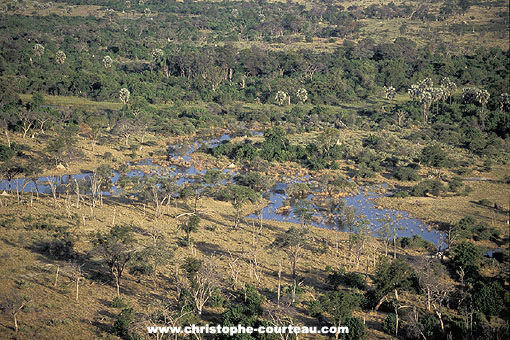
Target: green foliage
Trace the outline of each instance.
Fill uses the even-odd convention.
[[[431,145],[423,148],[420,157],[420,162],[425,165],[438,168],[442,168],[447,166],[449,162],[448,161],[448,157],[445,151],[441,149],[441,147],[437,145]]]
[[[396,290],[408,290],[413,286],[414,282],[413,280],[415,275],[413,270],[405,260],[398,258],[392,261],[385,257],[378,262],[373,280],[376,297],[379,299]]]
[[[365,290],[365,285],[363,275],[353,272],[346,272],[342,269],[330,273],[327,278],[327,282],[334,287],[336,287],[341,284],[353,287],[361,290]]]
[[[433,251],[437,248],[432,242],[424,240],[421,236],[417,235],[413,235],[412,237],[402,237],[397,239],[398,244],[403,248],[420,249],[424,249],[428,250]]]
[[[410,193],[409,192],[404,190],[405,191],[399,191],[395,193],[394,193],[393,197],[398,198],[406,198],[410,196]]]
[[[191,283],[195,282],[195,279],[203,264],[203,261],[195,258],[193,257],[187,257],[181,267],[186,273],[187,278]]]
[[[504,302],[504,290],[499,282],[495,281],[487,283],[479,282],[475,288],[473,294],[473,299],[476,309],[488,316],[495,316],[499,315],[503,311],[505,307]]]
[[[7,161],[11,159],[15,154],[14,150],[7,146],[8,145],[0,144],[0,161]]]
[[[411,194],[411,195],[416,196],[420,196],[424,197],[428,194],[430,194],[434,196],[439,196],[445,189],[444,185],[438,180],[425,180],[416,185],[412,187]]]
[[[459,192],[461,187],[464,185],[461,178],[457,177],[455,177],[449,181],[448,184],[448,189],[449,191],[458,193]]]
[[[461,243],[453,246],[451,252],[452,250],[453,257],[452,255],[451,265],[458,275],[464,274],[464,278],[468,281],[472,281],[477,279],[479,275],[479,262],[481,257],[481,253],[479,249],[474,244],[464,241]]]
[[[415,169],[410,167],[399,167],[395,172],[394,177],[402,181],[416,181],[420,179],[420,177]]]
[[[238,297],[240,299],[242,299],[242,302],[245,307],[244,313],[249,316],[261,315],[263,310],[262,309],[262,297],[256,288],[250,284],[246,284],[244,289],[239,292]]]
[[[419,323],[422,329],[423,333],[427,339],[433,339],[438,340],[442,339],[444,335],[441,333],[440,324],[439,320],[435,317],[430,315],[421,319]]]
[[[125,302],[124,302],[122,298],[115,296],[117,297],[114,297],[110,305],[110,307],[115,308],[125,308],[129,305]]]
[[[188,245],[190,244],[191,240],[191,233],[199,231],[198,230],[201,218],[197,215],[189,215],[189,216],[186,222],[182,222],[180,225],[180,229],[183,230],[186,234],[186,238]]]
[[[141,338],[133,332],[134,313],[133,308],[125,308],[120,312],[115,321],[111,330],[111,333],[119,337],[124,340],[141,340]]]
[[[396,320],[396,315],[393,313],[389,313],[391,314],[388,314],[383,323],[383,330],[388,334],[393,335],[395,334]]]
[[[364,323],[361,319],[354,317],[349,317],[344,320],[343,326],[348,327],[349,333],[344,334],[340,334],[339,338],[347,340],[361,340],[366,339],[367,335],[366,327]]]
[[[326,313],[331,319],[334,325],[344,325],[347,319],[352,316],[352,312],[360,307],[360,297],[343,291],[335,290],[336,291],[331,291],[322,296],[319,300],[322,308],[323,313]]]

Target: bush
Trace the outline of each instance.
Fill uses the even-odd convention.
[[[441,192],[445,189],[443,184],[438,180],[426,180],[412,187],[411,195],[416,196],[427,196],[427,194],[430,194],[435,196],[439,196]]]
[[[114,297],[110,305],[110,307],[115,308],[125,308],[129,305],[123,301],[122,298],[118,297]]]
[[[366,328],[364,323],[359,318],[353,317],[348,317],[344,323],[343,326],[344,326],[348,327],[349,331],[349,333],[344,334],[340,334],[340,339],[351,340],[357,340],[364,339],[366,336]]]
[[[487,207],[491,207],[492,206],[492,202],[489,200],[484,198],[484,199],[479,200],[479,204]]]
[[[6,145],[2,144],[0,144],[0,161],[6,161],[10,159],[14,156],[15,152],[10,148]]]
[[[401,181],[416,181],[420,179],[420,177],[415,169],[414,169],[410,167],[399,167],[396,171],[394,175],[394,177]]]
[[[108,151],[104,153],[103,157],[105,161],[111,161],[113,160],[113,156],[111,152]]]
[[[395,334],[396,320],[396,315],[393,313],[389,314],[388,314],[383,323],[383,330],[388,334],[393,335]]]
[[[448,187],[449,191],[454,192],[458,192],[459,190],[463,185],[462,179],[458,177],[454,177],[448,184]]]
[[[413,235],[413,237],[412,238],[408,237],[403,237],[398,239],[398,244],[399,242],[400,247],[404,248],[421,249],[435,250],[436,248],[434,244],[432,242],[424,240],[421,236],[417,235]]]
[[[209,300],[208,305],[213,308],[222,307],[224,306],[225,300],[224,296],[222,295],[220,290],[216,289],[211,296]]]
[[[393,197],[398,198],[406,198],[410,196],[410,193],[407,191],[401,191],[394,193]]]
[[[341,284],[353,287],[361,290],[365,290],[365,285],[363,277],[361,274],[353,272],[346,272],[342,269],[331,273],[327,278],[327,282],[336,288],[337,286]]]

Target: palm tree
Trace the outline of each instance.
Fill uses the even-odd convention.
[[[111,68],[113,62],[112,58],[108,55],[104,57],[103,60],[104,67],[107,69]]]
[[[308,97],[308,93],[306,89],[305,88],[301,88],[297,90],[296,95],[299,100],[301,104],[303,104],[307,101]]]
[[[56,59],[56,63],[60,65],[64,64],[64,63],[66,59],[66,54],[62,51],[60,50],[56,52],[55,59]]]
[[[126,88],[121,88],[119,92],[119,97],[123,104],[123,114],[124,112],[124,108],[127,104],[129,100],[130,96],[130,91]]]
[[[38,57],[39,61],[40,61],[41,56],[44,54],[45,48],[43,45],[37,43],[33,46],[33,50],[34,54]]]
[[[275,99],[278,104],[278,105],[282,106],[285,101],[287,97],[287,95],[286,93],[282,91],[278,91],[275,97]]]

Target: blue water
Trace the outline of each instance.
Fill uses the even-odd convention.
[[[357,214],[362,215],[369,220],[373,235],[377,237],[377,229],[381,227],[380,218],[386,216],[397,222],[401,228],[398,232],[398,237],[410,237],[418,235],[440,247],[444,247],[445,235],[433,229],[427,227],[421,220],[413,218],[406,212],[375,208],[373,200],[381,195],[376,192],[378,187],[361,189],[357,194],[345,198],[346,206],[355,208]],[[152,159],[145,159],[134,164],[128,163],[132,167],[142,166],[147,170],[133,169],[128,172],[126,176],[133,177],[154,176],[175,178],[178,186],[195,181],[198,174],[202,175],[207,171],[203,170],[199,171],[192,165],[188,167],[172,166],[165,167],[154,163]],[[286,179],[286,181],[276,183],[265,198],[269,200],[269,204],[263,208],[262,217],[267,220],[273,220],[285,222],[300,223],[299,219],[295,216],[292,210],[285,214],[281,214],[277,212],[289,198],[285,191],[289,182],[294,182],[298,180]],[[229,135],[224,135],[219,138],[203,141],[198,141],[185,146],[176,145],[172,146],[175,151],[168,156],[175,159],[181,157],[188,162],[192,161],[191,155],[203,144],[212,147],[230,139]],[[86,180],[92,173],[82,173],[70,175],[42,177],[37,179],[37,186],[40,193],[47,194],[51,193],[50,187],[47,183],[49,179],[61,184],[65,184],[75,180]],[[27,179],[20,178],[10,181],[0,180],[0,191],[9,190],[9,185],[15,192],[17,187],[21,191],[23,184],[25,184],[24,192],[36,192],[35,184],[31,181],[26,183]],[[333,228],[318,207],[314,205],[315,211],[313,220],[311,224],[316,227],[327,228]],[[111,180],[112,184],[109,191],[102,193],[106,196],[122,194],[122,189],[115,186],[120,176],[119,172],[114,171]],[[236,172],[225,168],[224,173],[233,176]],[[313,203],[314,193],[312,192],[306,199]],[[258,218],[254,213],[245,217],[252,218]],[[309,176],[301,180],[311,181]]]

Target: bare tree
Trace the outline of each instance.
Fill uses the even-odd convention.
[[[442,318],[442,310],[450,295],[454,291],[454,287],[448,277],[448,273],[445,267],[441,263],[439,259],[435,257],[418,257],[413,264],[416,270],[419,280],[420,285],[423,287],[426,295],[426,307],[429,312],[433,308],[434,312],[438,318],[441,326],[441,329],[444,333],[444,324]]]
[[[9,294],[2,299],[3,301],[0,306],[2,310],[12,318],[13,323],[15,332],[18,332],[19,325],[18,320],[19,315],[27,305],[31,301],[29,297],[21,294],[21,292],[13,288],[10,294]]]
[[[212,295],[215,287],[217,286],[220,279],[218,271],[218,267],[216,259],[212,256],[207,258],[204,260],[199,260],[192,257],[188,257],[182,266],[186,273],[186,276],[188,280],[185,288],[189,291],[192,297],[196,312],[200,315],[202,314],[203,308]]]
[[[126,266],[136,252],[136,248],[134,246],[134,240],[132,236],[132,227],[128,225],[124,225],[122,226],[116,226],[111,229],[109,233],[103,233],[97,232],[92,238],[92,242],[94,246],[92,253],[101,256],[108,266],[111,273],[115,280],[117,296],[120,296],[120,282]]]
[[[82,270],[83,264],[79,264],[76,262],[72,262],[67,265],[67,269],[75,285],[75,300],[78,301],[79,297],[79,289],[80,281],[83,277],[83,273]]]
[[[34,112],[24,107],[21,107],[17,112],[17,116],[19,120],[20,120],[22,124],[23,134],[23,139],[25,139],[28,132],[32,127],[36,118]]]

